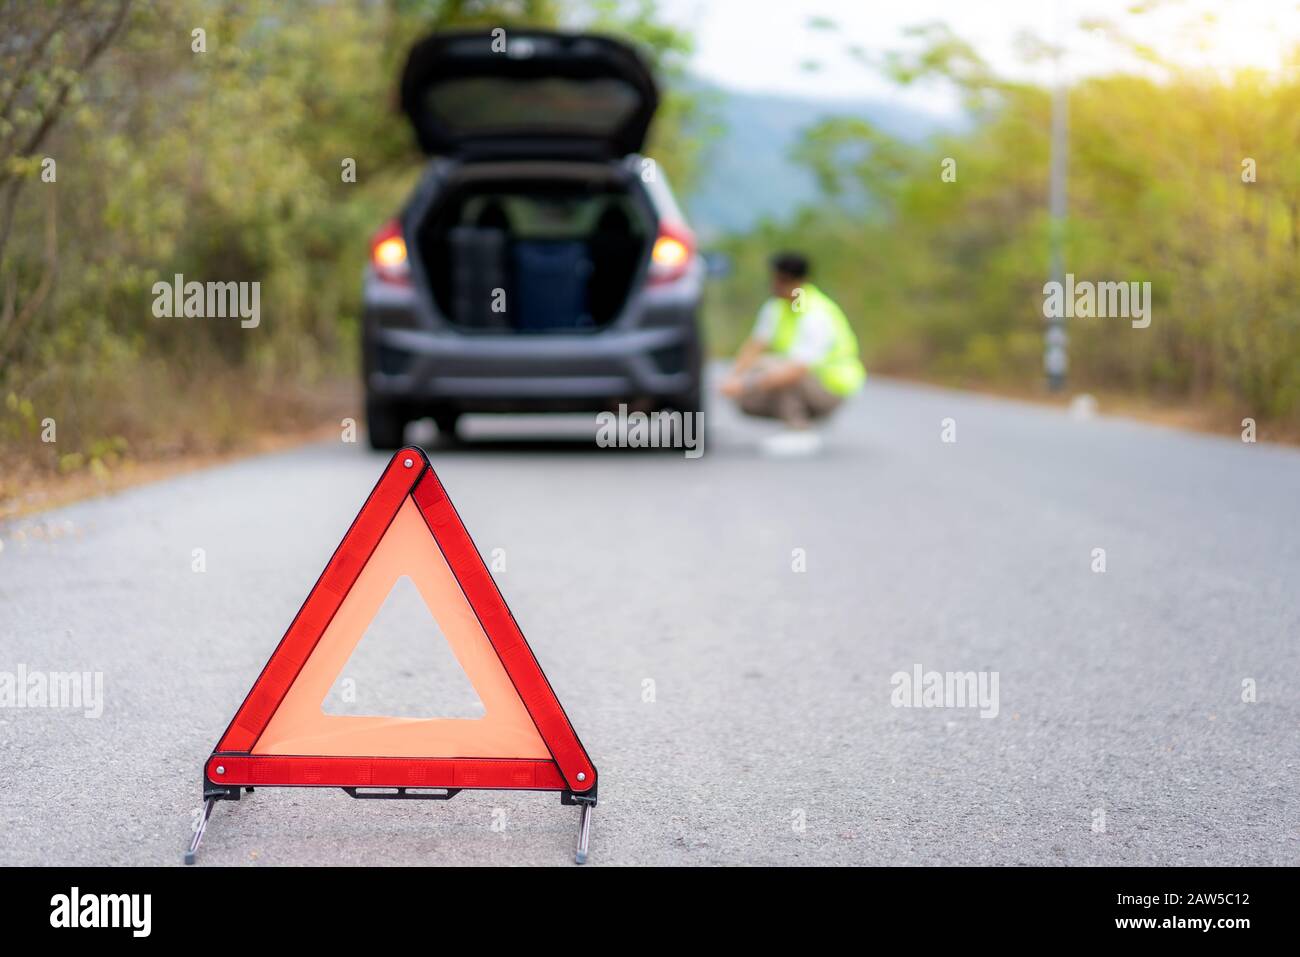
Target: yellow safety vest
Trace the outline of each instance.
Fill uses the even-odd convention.
[[[857,339],[845,315],[837,304],[812,284],[802,284],[801,309],[796,312],[789,300],[777,297],[776,301],[778,310],[775,332],[768,348],[777,355],[786,355],[793,346],[801,317],[818,312],[824,314],[830,321],[834,336],[833,345],[827,356],[810,368],[827,390],[834,394],[844,396],[858,391],[867,376],[860,361]]]

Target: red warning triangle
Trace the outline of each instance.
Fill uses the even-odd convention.
[[[394,456],[205,765],[205,791],[270,786],[555,790],[594,799],[597,772],[422,449],[410,446]],[[433,614],[485,708],[483,718],[415,718],[329,714],[321,707],[332,686],[395,583],[409,577]]]

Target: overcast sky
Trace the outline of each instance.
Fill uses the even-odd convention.
[[[1248,65],[1277,70],[1289,45],[1300,43],[1300,4],[1289,0],[965,0],[660,0],[660,10],[669,21],[687,28],[696,39],[695,72],[721,85],[742,90],[844,98],[888,96],[937,113],[953,113],[957,103],[950,90],[933,87],[902,92],[843,53],[848,46],[860,46],[872,54],[907,46],[904,27],[937,20],[945,21],[1001,73],[1046,81],[1052,76],[1049,64],[1027,65],[1016,51],[1016,37],[1028,30],[1047,40],[1056,36],[1058,8],[1066,25],[1090,18],[1109,18],[1163,56],[1188,65],[1224,70]],[[1135,63],[1108,41],[1072,26],[1065,33],[1070,54],[1064,68],[1071,75],[1133,67]],[[837,24],[834,30],[809,29],[812,17],[824,17]],[[808,61],[819,61],[822,69],[811,73],[800,66]],[[1127,12],[1134,7],[1154,7],[1154,11],[1138,16]]]

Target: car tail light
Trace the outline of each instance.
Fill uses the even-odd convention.
[[[396,220],[390,220],[373,235],[371,242],[370,257],[375,274],[383,281],[402,284],[408,284],[410,280],[410,268],[407,253],[407,249],[400,223]]]
[[[648,278],[651,283],[669,282],[681,278],[685,273],[694,255],[694,237],[690,230],[681,225],[664,223],[660,227],[659,233],[653,246]]]

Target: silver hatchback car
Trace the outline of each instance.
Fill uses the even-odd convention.
[[[626,402],[631,409],[698,412],[701,404],[703,347],[697,318],[706,274],[694,237],[657,163],[639,153],[658,102],[657,86],[643,59],[630,46],[609,37],[538,31],[436,33],[411,49],[402,80],[401,103],[430,162],[403,211],[374,235],[364,279],[363,368],[369,438],[374,448],[398,448],[408,421],[428,416],[450,437],[464,412],[600,411]]]

